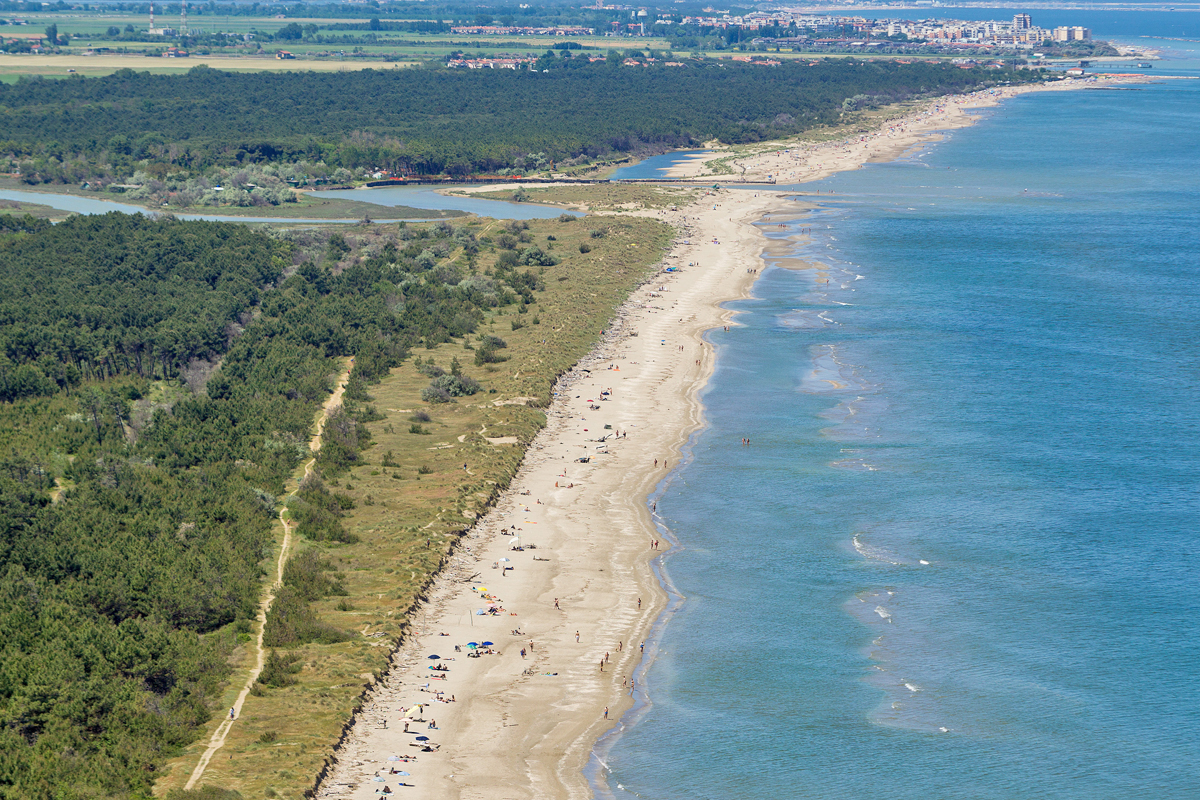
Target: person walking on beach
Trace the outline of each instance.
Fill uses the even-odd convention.
[[[604,719],[608,720],[608,716],[609,710],[607,706],[604,709],[603,716],[604,714]]]
[[[575,639],[577,643],[580,641],[580,635],[579,631],[576,631],[575,635]]]

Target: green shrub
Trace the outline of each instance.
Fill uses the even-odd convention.
[[[298,534],[313,541],[329,541],[352,543],[358,540],[356,536],[345,529],[340,520],[343,511],[353,506],[353,500],[347,495],[334,495],[327,490],[318,473],[314,472],[306,476],[295,496],[290,499],[288,507],[292,517],[296,522]],[[346,489],[353,488],[348,483]]]
[[[313,642],[328,644],[346,641],[353,636],[321,620],[317,614],[295,589],[285,585],[279,589],[267,617],[263,638],[264,644],[270,647],[291,647]]]
[[[341,576],[337,574],[337,569],[328,561],[322,559],[316,550],[307,550],[294,556],[286,563],[283,573],[283,585],[293,588],[302,599],[312,601],[331,595],[345,595],[346,591]]]
[[[476,394],[480,388],[478,382],[468,376],[458,375],[444,375],[433,380],[428,388],[440,390],[450,397],[458,397]]]
[[[302,668],[299,654],[289,654],[281,655],[273,649],[268,652],[263,668],[258,677],[256,682],[272,688],[280,688],[295,684],[298,680],[295,676]]]

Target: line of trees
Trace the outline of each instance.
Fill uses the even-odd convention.
[[[0,104],[7,110],[0,149],[18,163],[25,180],[39,182],[52,175],[128,175],[140,168],[163,175],[253,163],[306,161],[344,168],[388,169],[400,173],[465,175],[509,170],[529,153],[541,153],[557,164],[642,148],[667,149],[712,140],[741,143],[785,136],[839,121],[845,99],[865,94],[886,101],[971,90],[998,81],[1037,80],[1034,74],[965,69],[946,64],[828,60],[812,65],[790,62],[773,68],[740,63],[690,62],[685,68],[621,67],[621,58],[593,63],[565,52],[540,60],[537,73],[512,70],[367,70],[345,73],[230,74],[200,66],[179,77],[123,70],[107,77],[58,81],[27,79],[0,87]]]

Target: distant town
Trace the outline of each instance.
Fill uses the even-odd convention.
[[[102,9],[86,15],[0,18],[0,53],[73,53],[87,55],[140,54],[170,58],[216,55],[259,55],[288,61],[437,59],[454,68],[526,68],[547,51],[570,52],[593,61],[612,57],[606,52],[620,47],[621,63],[680,65],[684,56],[709,53],[816,54],[959,57],[1038,61],[1041,57],[1082,59],[1119,55],[1107,42],[1093,42],[1091,29],[1079,25],[1041,26],[1032,15],[1020,12],[1007,19],[974,21],[931,17],[887,17],[781,10],[740,13],[709,7],[699,10],[597,4],[573,8],[503,10],[494,15],[479,7],[406,8],[402,18],[386,18],[401,13],[388,7],[352,9],[343,4],[319,7],[329,16],[314,16],[317,7],[272,6],[270,16],[253,16],[234,6],[211,7],[184,3],[121,7],[122,17]],[[379,15],[366,20],[354,20],[355,13]]]

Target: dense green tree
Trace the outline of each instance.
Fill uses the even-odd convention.
[[[537,277],[521,267],[464,279],[448,263],[453,253],[478,247],[471,234],[448,225],[396,229],[384,245],[365,252],[351,235],[302,234],[280,241],[241,226],[113,214],[45,225],[28,218],[9,219],[0,243],[0,436],[0,643],[0,798],[149,797],[157,766],[192,740],[218,697],[237,634],[255,615],[282,485],[306,456],[315,411],[329,393],[339,357],[356,357],[344,408],[327,422],[321,465],[333,471],[352,463],[368,439],[366,383],[388,373],[416,343],[437,343],[475,331],[485,309],[520,302],[539,287]],[[343,591],[336,570],[313,549],[290,562],[264,634],[270,647],[343,640],[347,634],[320,620],[310,602]],[[340,521],[352,500],[332,492],[313,474],[288,505],[300,536],[330,547],[353,539]],[[51,503],[56,476],[70,487]],[[173,402],[152,401],[147,395],[171,390]]]
[[[364,167],[414,173],[469,173],[511,169],[529,153],[540,153],[557,162],[615,151],[671,148],[716,139],[736,144],[783,136],[839,120],[845,98],[869,95],[875,104],[972,89],[998,81],[1037,80],[1037,74],[964,69],[948,64],[823,59],[820,63],[792,62],[772,67],[730,62],[693,62],[683,68],[622,68],[620,55],[612,51],[607,63],[567,68],[552,54],[541,57],[538,75],[516,70],[368,70],[340,73],[228,73],[199,67],[176,77],[122,70],[110,76],[69,81],[24,80],[0,86],[0,103],[6,114],[0,149],[17,157],[26,180],[74,181],[90,174],[127,173],[147,164],[170,165],[163,172],[256,163],[306,160],[344,168]],[[115,137],[126,137],[128,153],[109,147]],[[292,22],[284,28],[298,39],[304,32]]]

